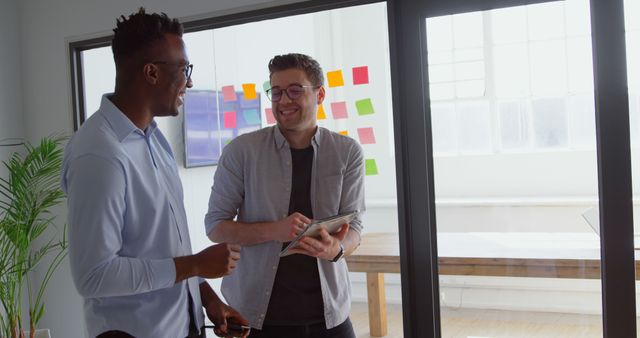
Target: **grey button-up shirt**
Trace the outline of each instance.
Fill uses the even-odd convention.
[[[221,221],[235,219],[243,223],[272,222],[288,216],[292,179],[291,151],[288,143],[277,127],[273,126],[239,136],[225,147],[216,171],[209,203],[209,210],[205,218],[206,232],[210,233]],[[311,200],[314,217],[320,219],[355,210],[364,211],[364,164],[362,148],[355,140],[319,127],[311,140],[314,151],[311,182]],[[240,261],[234,272],[222,280],[222,292],[229,304],[243,314],[250,322],[253,327],[262,328],[279,262],[279,254],[283,243],[276,241],[243,247]],[[324,312],[327,328],[332,328],[342,323],[350,315],[351,289],[346,262],[342,259],[336,263],[317,259],[324,306]],[[360,234],[362,226],[360,217],[350,223],[350,230]]]

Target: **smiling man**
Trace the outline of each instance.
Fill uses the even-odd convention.
[[[217,278],[231,273],[240,257],[240,246],[227,244],[213,245],[193,256],[183,201],[183,191],[172,150],[153,119],[157,117],[178,115],[186,89],[192,87],[191,74],[193,66],[189,63],[182,36],[182,24],[164,14],[148,14],[141,8],[138,12],[118,21],[112,43],[116,72],[115,93],[103,95],[100,108],[74,135],[66,148],[62,173],[62,186],[68,196],[69,253],[72,276],[76,287],[83,298],[88,337],[204,337],[203,305],[211,321],[218,326],[216,334],[227,335],[227,322],[249,324],[240,314],[222,302],[203,278]]]
[[[234,274],[223,279],[222,290],[230,305],[237,309],[250,321],[252,328],[250,337],[303,338],[307,337],[350,338],[355,337],[349,317],[350,307],[350,285],[346,263],[342,257],[351,253],[359,245],[362,226],[360,216],[333,235],[323,231],[319,239],[305,237],[294,255],[279,258],[279,252],[312,219],[318,219],[358,210],[364,210],[364,169],[362,148],[352,139],[317,126],[316,116],[317,106],[323,102],[325,95],[323,72],[319,64],[308,56],[300,54],[288,54],[274,57],[269,64],[271,88],[267,92],[278,125],[237,137],[226,146],[217,167],[205,221],[207,233],[212,241],[242,244],[243,257]]]

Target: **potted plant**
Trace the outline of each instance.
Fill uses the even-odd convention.
[[[23,152],[15,151],[8,161],[3,161],[8,177],[0,177],[0,298],[2,305],[0,316],[0,337],[25,338],[25,331],[23,327],[23,303],[25,296],[28,304],[29,337],[36,337],[36,328],[44,313],[43,296],[47,285],[54,272],[66,256],[67,251],[66,232],[66,224],[62,230],[62,235],[58,234],[51,209],[63,201],[64,194],[58,185],[62,161],[62,144],[66,138],[60,136],[44,137],[38,146],[34,146],[27,142],[21,144],[24,148]],[[39,263],[45,264],[44,258],[48,264],[42,280],[36,280],[33,275]]]

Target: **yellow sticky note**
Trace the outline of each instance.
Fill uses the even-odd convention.
[[[323,105],[318,105],[317,114],[317,120],[322,120],[326,119],[326,114],[324,110]]]
[[[339,131],[338,133],[345,136],[348,136],[348,131],[346,130],[341,130],[343,131]]]
[[[242,86],[244,94],[244,99],[247,100],[253,100],[257,98],[257,94],[255,88],[255,84],[251,83],[245,83],[247,84],[242,84]]]
[[[342,72],[341,70],[337,70],[333,71],[327,72],[328,85],[331,89],[331,87],[335,87],[344,86],[344,81],[343,77]]]

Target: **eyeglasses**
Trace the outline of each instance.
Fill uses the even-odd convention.
[[[185,67],[183,72],[187,80],[187,82],[190,78],[193,70],[193,64],[185,64],[178,62],[155,61],[154,61],[153,60],[152,64],[163,64],[176,66],[181,67]]]
[[[266,91],[267,97],[273,102],[279,102],[285,92],[289,99],[294,100],[302,96],[305,91],[305,88],[311,88],[316,89],[321,86],[309,86],[293,84],[284,89],[284,90],[279,87],[272,87]]]

